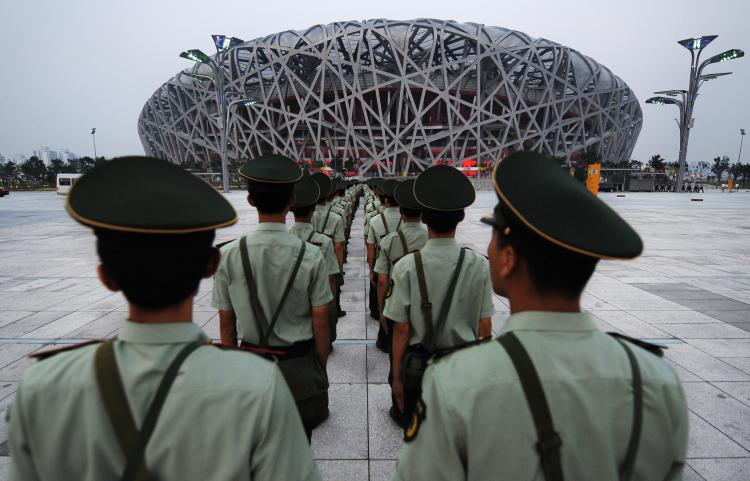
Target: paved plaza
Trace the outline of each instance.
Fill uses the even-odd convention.
[[[582,307],[598,318],[602,328],[666,345],[665,356],[682,378],[690,412],[690,440],[685,480],[737,481],[750,479],[750,194],[710,191],[704,194],[654,193],[602,194],[602,198],[630,222],[644,239],[645,251],[640,259],[628,262],[601,262],[584,295]],[[114,336],[127,314],[124,298],[103,288],[96,277],[95,241],[90,231],[71,220],[64,211],[64,198],[53,193],[14,193],[0,200],[0,410],[6,411],[25,368],[34,362],[26,356],[52,343],[68,343]],[[337,346],[329,361],[331,416],[313,435],[313,453],[326,480],[389,480],[401,447],[401,434],[387,414],[391,399],[387,382],[388,358],[373,346],[378,324],[367,316],[367,270],[363,240],[363,216],[360,208],[353,225],[341,306],[348,314],[339,321]],[[492,231],[477,220],[496,204],[493,192],[480,192],[459,229],[459,242],[484,254]],[[218,313],[210,306],[212,282],[204,281],[195,301],[195,320],[211,337],[219,338]],[[218,233],[217,243],[241,236],[258,221],[241,191],[228,195],[240,215],[240,223]],[[496,295],[493,328],[497,333],[509,315],[506,300]],[[5,479],[8,457],[5,425],[0,423],[0,479]]]

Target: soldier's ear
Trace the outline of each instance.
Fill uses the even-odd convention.
[[[251,195],[249,193],[247,197],[247,201],[251,206],[255,207],[255,205]]]
[[[105,287],[111,291],[116,292],[120,290],[119,286],[114,279],[108,276],[102,264],[97,265],[97,273],[100,280]]]
[[[206,267],[206,271],[203,277],[206,278],[212,277],[214,275],[218,268],[221,256],[219,248],[212,247],[208,262]]]
[[[501,255],[499,256],[501,261],[500,272],[501,277],[506,278],[513,274],[517,270],[519,263],[518,250],[511,244],[509,244],[501,248]]]

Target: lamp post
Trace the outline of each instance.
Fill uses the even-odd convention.
[[[741,139],[740,146],[739,150],[737,163],[739,164],[741,160],[741,156],[742,148],[744,137],[746,134],[745,129],[740,129]]]
[[[690,130],[693,126],[694,120],[692,116],[695,102],[700,88],[705,82],[730,74],[731,72],[709,74],[703,75],[703,69],[709,65],[739,58],[744,56],[744,51],[737,49],[731,49],[714,56],[702,62],[700,60],[703,49],[719,36],[717,35],[711,35],[698,38],[690,38],[676,42],[690,51],[691,55],[691,64],[688,89],[656,92],[671,96],[681,96],[681,100],[668,99],[672,102],[659,101],[655,99],[664,99],[669,97],[655,97],[648,99],[645,103],[658,104],[676,104],[680,106],[680,147],[678,163],[678,175],[676,193],[682,184],[684,178]]]
[[[228,131],[231,110],[234,105],[240,104],[246,106],[251,106],[256,104],[257,100],[253,98],[241,98],[228,103],[226,110],[226,115],[223,121],[225,127]],[[228,193],[228,177],[223,177],[229,173],[225,170],[225,163],[228,138],[227,132],[225,131],[222,137],[221,157],[222,159],[222,176],[226,190],[224,191]],[[232,92],[230,93],[234,94],[237,92]]]
[[[91,131],[92,138],[94,151],[94,162],[96,162],[97,154],[96,149],[95,136],[96,128],[92,128]]]
[[[229,181],[228,162],[226,156],[226,151],[228,116],[224,114],[229,111],[225,94],[225,86],[226,78],[223,67],[227,55],[230,50],[244,41],[235,37],[230,37],[223,35],[211,35],[217,51],[216,58],[213,59],[198,49],[187,50],[180,53],[180,57],[188,59],[198,63],[207,65],[212,70],[213,76],[190,73],[185,74],[200,80],[209,80],[213,81],[220,124],[221,140],[222,190],[225,194],[229,192]]]

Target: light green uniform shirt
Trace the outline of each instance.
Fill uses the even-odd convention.
[[[370,219],[367,239],[367,243],[379,245],[380,240],[388,234],[397,231],[400,227],[401,219],[401,215],[398,207],[389,207],[384,209],[382,218],[380,214],[374,216]],[[387,230],[384,222],[383,217],[387,226]]]
[[[403,222],[399,230],[402,232],[406,241],[408,251],[404,252],[403,246],[397,231],[393,232],[382,239],[380,245],[381,248],[375,261],[374,272],[381,274],[390,274],[394,262],[398,260],[408,252],[421,249],[426,244],[428,237],[426,228],[419,222]]]
[[[277,223],[261,223],[247,237],[247,246],[253,277],[257,286],[259,302],[267,321],[271,323],[271,318],[278,305],[300,250],[300,239],[289,233],[285,224]],[[282,346],[313,338],[311,307],[324,305],[333,300],[328,279],[328,272],[320,250],[308,246],[297,274],[273,332],[269,337],[268,344],[272,346]],[[241,260],[239,238],[221,248],[221,260],[214,279],[212,306],[220,310],[231,310],[236,314],[238,339],[257,345],[261,338],[249,299],[249,292]],[[265,323],[263,329],[269,328]]]
[[[479,319],[492,317],[494,310],[488,263],[484,257],[467,248],[446,321],[440,333],[435,333],[435,348],[448,348],[478,339]],[[421,308],[422,303],[414,258],[414,254],[407,254],[395,264],[391,273],[392,286],[390,295],[385,300],[384,316],[396,322],[409,322],[411,329],[410,345],[425,342],[426,333],[425,322]],[[442,303],[445,298],[461,249],[454,238],[429,239],[424,247],[420,250],[423,264],[428,295],[432,306],[433,323],[437,323]]]
[[[334,242],[345,242],[345,227],[343,218],[337,213],[327,204],[325,205],[318,205],[315,210],[311,221],[316,231],[320,232],[328,236],[334,240]],[[329,216],[328,214],[329,208],[331,211]],[[329,219],[326,221],[326,216]]]
[[[290,233],[307,242],[312,242],[318,244],[323,255],[327,270],[329,276],[339,274],[340,271],[332,240],[328,237],[315,231],[311,223],[307,223],[295,222],[290,229]]]
[[[155,480],[320,480],[295,404],[285,381],[275,364],[248,353],[205,346],[196,350],[185,360],[169,392],[146,450],[145,463]],[[96,383],[94,356],[97,346],[91,345],[60,353],[29,367],[25,372],[10,413],[10,480],[96,481],[119,479],[125,466],[125,458],[110,423]],[[199,327],[192,323],[144,324],[126,321],[114,346],[121,377],[136,425],[141,426],[160,382],[170,363],[187,343],[208,340]]]
[[[405,444],[393,479],[413,481],[514,480],[545,481],[536,449],[537,434],[518,376],[505,350],[495,340],[445,356],[427,369],[423,385],[425,415],[415,439]],[[631,369],[624,349],[617,341],[599,330],[591,316],[583,313],[523,312],[509,317],[503,332],[514,332],[528,352],[541,379],[555,428],[562,440],[561,463],[565,479],[580,481],[619,481],[618,468],[624,460],[630,438],[634,402]],[[688,430],[687,408],[681,384],[673,369],[663,360],[639,347],[628,344],[637,359],[642,376],[644,398],[642,431],[632,479],[642,481],[679,481],[685,460]]]

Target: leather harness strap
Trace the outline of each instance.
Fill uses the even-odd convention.
[[[253,309],[260,338],[259,347],[266,348],[268,344],[268,340],[279,317],[281,311],[285,303],[298,272],[304,255],[307,243],[302,240],[297,258],[290,277],[288,280],[284,291],[269,323],[266,318],[258,299],[257,286],[253,277],[246,242],[246,237],[243,237],[240,242],[240,250],[244,272],[248,286],[250,303]],[[262,326],[265,324],[269,325],[265,331]]]
[[[160,413],[181,365],[193,351],[205,344],[198,340],[185,346],[173,360],[164,374],[146,414],[140,432],[136,427],[128,402],[114,353],[114,340],[110,340],[98,346],[95,356],[95,368],[98,388],[114,431],[126,459],[126,465],[121,477],[121,481],[146,481],[150,476],[145,464],[145,450],[155,428]]]

